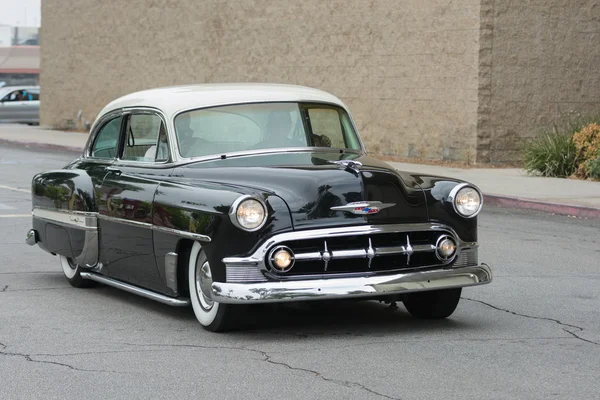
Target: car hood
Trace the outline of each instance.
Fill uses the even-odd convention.
[[[176,168],[173,172],[173,178],[198,180],[225,185],[234,188],[244,188],[249,192],[275,194],[285,201],[289,209],[293,224],[295,229],[330,226],[387,223],[403,223],[428,221],[428,217],[425,194],[415,179],[411,175],[397,171],[386,163],[367,156],[354,154],[342,154],[338,152],[299,152],[295,153],[285,153],[263,154],[207,161],[200,161]],[[377,213],[365,215],[356,215],[351,212],[330,209],[359,201],[390,203],[394,205],[381,210]],[[362,165],[358,173],[333,162],[341,160],[359,161]]]

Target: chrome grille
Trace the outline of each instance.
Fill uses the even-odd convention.
[[[473,266],[478,265],[478,248],[471,248],[469,249],[465,249],[460,252],[456,258],[456,260],[453,265],[455,267],[460,267]]]
[[[400,233],[323,238],[303,239],[280,243],[290,248],[294,253],[295,263],[292,269],[285,273],[279,274],[275,268],[271,268],[271,272],[280,276],[364,272],[377,272],[411,268],[420,268],[448,264],[451,260],[444,262],[437,257],[435,243],[440,236],[449,234],[442,231],[428,231],[424,232],[408,232]],[[268,259],[265,264],[270,265]]]
[[[261,282],[267,281],[266,277],[260,272],[256,265],[244,266],[238,266],[226,265],[226,282],[231,283]]]

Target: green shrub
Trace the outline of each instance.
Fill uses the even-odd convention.
[[[595,180],[600,180],[600,152],[599,152],[596,159],[587,161],[585,165],[586,172],[588,177]]]
[[[556,126],[551,130],[542,131],[537,137],[526,143],[524,150],[524,164],[525,170],[529,173],[536,174],[548,177],[568,177],[577,171],[577,152],[572,137],[572,132],[564,133],[559,131]]]

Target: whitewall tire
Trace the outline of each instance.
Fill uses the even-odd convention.
[[[81,268],[74,261],[74,260],[63,255],[59,255],[61,266],[66,279],[73,287],[80,288],[92,287],[96,285],[96,282],[89,280],[83,279],[80,274]]]
[[[218,303],[210,298],[210,294],[212,282],[212,275],[210,266],[200,244],[201,243],[195,242],[190,253],[188,269],[188,278],[190,298],[194,313],[197,319],[205,330],[216,332],[226,330],[232,327],[239,308],[231,305]]]

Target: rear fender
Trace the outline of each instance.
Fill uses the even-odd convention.
[[[73,258],[76,263],[84,267],[92,267],[97,263],[98,253],[97,210],[95,200],[94,186],[89,175],[83,170],[72,169],[48,171],[34,176],[32,183],[33,228],[37,233],[37,243],[43,249],[54,254],[58,254]]]

